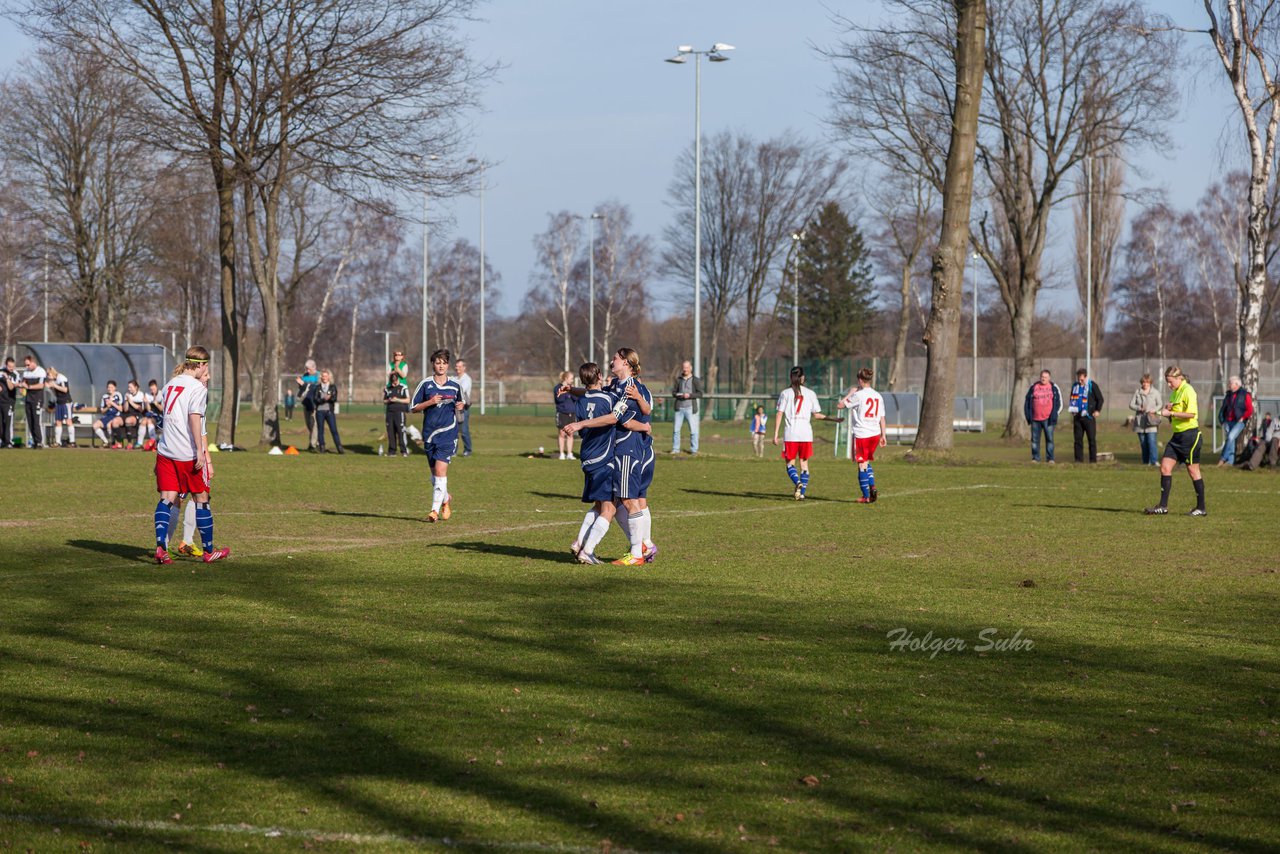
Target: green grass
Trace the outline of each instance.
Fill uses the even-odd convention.
[[[966,435],[947,464],[910,464],[891,446],[876,465],[881,502],[858,507],[853,467],[819,444],[810,501],[794,502],[780,462],[751,459],[743,425],[705,425],[703,456],[660,460],[651,498],[662,556],[646,569],[578,566],[566,552],[582,515],[577,464],[526,456],[555,441],[546,419],[473,419],[477,453],[450,468],[457,513],[448,524],[422,524],[430,485],[423,458],[378,458],[374,417],[344,416],[346,457],[218,455],[214,502],[218,543],[233,548],[232,561],[213,567],[185,560],[160,569],[147,557],[154,497],[150,454],[95,451],[2,452],[0,467],[0,847],[41,850],[266,850],[507,846],[707,852],[756,850],[1275,850],[1280,746],[1280,619],[1275,475],[1207,469],[1209,518],[1141,516],[1159,488],[1129,433],[1103,435],[1119,464],[1030,466],[1024,447]],[[970,645],[950,652],[893,651],[886,634],[897,628]],[[975,652],[984,629],[1033,641],[1030,650]],[[1178,473],[1173,508],[1192,506],[1190,483]],[[601,553],[621,554],[622,538],[612,530]],[[1070,458],[1070,430],[1059,431],[1059,459]]]

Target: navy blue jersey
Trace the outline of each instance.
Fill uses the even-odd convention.
[[[652,396],[647,387],[633,377],[621,382],[616,380],[611,384],[609,391],[614,400],[613,412],[618,420],[615,429],[615,454],[621,456],[625,454],[634,457],[640,457],[652,444],[651,434],[635,431],[622,426],[633,420],[637,423],[651,423],[651,416],[642,414],[636,401],[627,396],[626,390],[629,385],[634,384],[648,404],[652,407]]]
[[[457,431],[456,403],[461,397],[461,388],[455,380],[450,379],[438,384],[433,378],[429,377],[419,384],[412,399],[411,408],[417,406],[436,394],[441,395],[443,399],[436,405],[423,410],[423,425],[422,430],[425,442],[446,441]]]
[[[615,429],[613,424],[579,430],[581,441],[579,456],[583,471],[591,471],[610,464],[613,458],[614,433]],[[576,418],[581,421],[590,420],[610,412],[613,408],[616,401],[612,396],[601,390],[592,390],[580,397],[572,398],[576,404]]]

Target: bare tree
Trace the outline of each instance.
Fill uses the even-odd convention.
[[[938,228],[936,204],[937,198],[931,183],[919,173],[908,175],[888,170],[880,191],[872,195],[870,203],[881,219],[878,259],[883,267],[897,276],[899,302],[893,352],[886,390],[897,391],[905,376],[907,344],[913,308],[919,310],[919,296],[915,281],[920,272],[920,261],[931,239],[936,239]]]
[[[1178,217],[1166,204],[1161,203],[1152,206],[1142,212],[1131,225],[1131,236],[1124,248],[1124,272],[1117,286],[1120,312],[1129,317],[1142,336],[1144,357],[1153,350],[1159,366],[1165,365],[1167,335],[1172,296],[1185,289],[1177,254],[1174,250],[1178,227]]]
[[[790,133],[760,143],[745,135],[725,133],[712,138],[704,148],[703,293],[712,322],[711,352],[716,354],[724,324],[734,314],[741,330],[737,338],[744,361],[743,390],[750,390],[754,385],[759,359],[772,338],[781,289],[781,263],[792,243],[791,235],[803,227],[823,201],[836,193],[848,164],[843,159],[832,157],[818,146]],[[691,158],[682,159],[669,194],[677,213],[676,222],[665,230],[669,248],[663,257],[669,270],[692,273],[693,164]],[[708,370],[709,384],[714,387],[715,374]]]
[[[1256,390],[1261,350],[1261,336],[1268,293],[1268,248],[1273,239],[1274,223],[1268,202],[1274,191],[1277,128],[1280,124],[1280,27],[1277,17],[1280,13],[1274,3],[1255,0],[1203,0],[1210,23],[1208,34],[1233,91],[1246,135],[1250,162],[1247,202],[1247,259],[1236,317],[1240,374],[1245,387]]]
[[[145,235],[155,207],[147,192],[154,172],[147,151],[137,142],[127,120],[130,103],[138,96],[128,82],[91,58],[80,55],[67,56],[45,49],[22,67],[22,75],[7,84],[0,133],[12,169],[26,188],[32,211],[41,223],[56,266],[71,285],[67,296],[80,318],[85,341],[121,341],[128,321],[130,303],[145,286]]]
[[[942,190],[943,213],[939,242],[933,257],[931,310],[923,338],[928,351],[925,384],[915,450],[949,450],[952,446],[959,322],[974,177],[974,162],[986,53],[987,3],[983,0],[956,0],[954,99],[950,141]]]
[[[176,295],[179,306],[173,318],[184,346],[206,339],[210,332],[209,319],[214,293],[208,285],[216,279],[218,271],[217,227],[217,204],[206,180],[187,164],[176,163],[156,177],[156,202],[165,212],[164,216],[154,218],[147,239],[151,255],[151,272],[163,295]],[[164,299],[162,304],[172,304],[172,299]]]
[[[563,353],[563,371],[571,370],[571,303],[570,287],[574,276],[574,268],[581,246],[582,218],[568,211],[548,215],[548,229],[534,238],[534,244],[537,254],[536,267],[531,276],[531,288],[526,298],[527,304],[538,314],[561,342]]]
[[[407,189],[419,180],[414,158],[426,151],[445,157],[455,154],[463,138],[454,122],[460,110],[474,103],[474,86],[490,69],[473,67],[451,27],[469,11],[473,0],[282,0],[272,3],[255,0],[227,7],[225,0],[212,0],[212,9],[151,0],[30,0],[29,26],[70,49],[87,49],[144,82],[153,97],[152,125],[159,140],[180,150],[193,148],[210,161],[220,204],[223,271],[224,347],[231,386],[238,381],[240,330],[232,325],[236,314],[234,213],[237,188],[253,257],[249,259],[263,308],[265,373],[277,375],[282,351],[279,272],[280,206],[285,189],[296,172],[309,172],[339,192],[368,198],[371,188],[391,185]],[[432,172],[435,196],[463,187],[471,169],[444,163]],[[274,382],[264,390],[262,440],[277,443],[279,434]],[[175,117],[195,133],[173,134]]]
[[[468,358],[478,341],[479,321],[479,251],[475,245],[464,239],[458,239],[444,252],[432,252],[430,338],[451,349],[456,358]],[[485,284],[488,305],[496,304],[501,277],[486,261]]]
[[[1162,137],[1161,122],[1171,111],[1175,91],[1169,70],[1176,65],[1176,44],[1159,19],[1132,0],[992,0],[986,48],[985,89],[976,157],[996,218],[1005,221],[1010,242],[1001,247],[995,221],[971,237],[996,282],[1009,318],[1015,361],[1014,390],[1027,387],[1037,372],[1032,333],[1050,217],[1062,181],[1086,155]],[[856,37],[830,54],[838,66],[836,127],[847,134],[851,145],[895,169],[927,175],[940,190],[939,152],[953,107],[949,86],[958,56],[951,41],[956,12],[952,2],[892,0],[897,13],[890,27],[876,30],[848,25]],[[1019,406],[1011,406],[1005,434],[1020,437],[1028,431]],[[1012,268],[1004,259],[1010,248],[1018,262]]]
[[[1077,195],[1074,207],[1075,247],[1075,283],[1082,310],[1091,307],[1089,347],[1095,358],[1100,352],[1099,343],[1104,333],[1113,280],[1115,251],[1123,228],[1124,198],[1122,194],[1124,181],[1124,161],[1115,147],[1084,160],[1085,176],[1077,181]]]
[[[647,303],[647,285],[654,268],[654,253],[650,237],[633,233],[631,210],[621,202],[609,201],[596,206],[595,211],[601,215],[600,231],[595,243],[595,305],[598,319],[597,330],[598,345],[593,341],[587,348],[587,361],[595,361],[614,350],[613,343],[622,345],[624,340],[635,340],[639,330],[622,326],[623,317],[633,318]],[[590,308],[588,299],[583,305],[584,313]]]
[[[16,341],[20,329],[36,318],[38,309],[32,282],[37,269],[33,263],[42,243],[38,225],[11,182],[5,182],[0,188],[0,359],[11,353],[10,348]]]

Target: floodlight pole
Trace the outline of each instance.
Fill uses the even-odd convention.
[[[423,376],[427,375],[429,353],[428,346],[429,296],[429,229],[428,210],[429,188],[429,163],[438,159],[438,155],[431,155],[423,160],[424,183],[423,194],[423,238],[422,249],[423,263],[422,286],[421,327],[421,361]]]
[[[689,45],[679,45],[676,56],[665,60],[674,64],[683,64],[691,54],[695,60],[695,216],[694,229],[695,233],[694,262],[694,339],[693,346],[695,374],[704,375],[701,357],[701,289],[700,274],[701,252],[701,169],[700,60],[703,55],[707,55],[710,61],[721,62],[729,59],[722,51],[735,49],[732,45],[717,43],[707,50],[695,50]]]
[[[976,398],[978,394],[978,379],[977,334],[978,299],[977,284],[977,262],[980,256],[977,252],[971,252],[972,264],[972,309],[973,313],[972,324],[972,396]]]
[[[1091,369],[1092,322],[1092,293],[1093,281],[1092,258],[1093,238],[1092,207],[1092,197],[1093,163],[1091,154],[1086,154],[1085,160],[1086,170],[1086,310],[1085,324],[1086,338],[1085,368],[1089,379],[1093,377]]]
[[[605,220],[604,215],[594,211],[590,216],[588,223],[589,229],[589,337],[588,360],[592,362],[595,358],[595,311],[594,258],[595,220]]]

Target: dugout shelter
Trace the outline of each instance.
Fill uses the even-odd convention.
[[[77,404],[96,408],[108,380],[115,380],[121,393],[125,392],[128,380],[136,379],[145,392],[149,380],[155,379],[163,386],[174,363],[166,348],[158,344],[120,344],[41,342],[19,342],[13,355],[20,370],[25,355],[33,355],[38,365],[46,369],[51,366],[69,379],[72,400]]]

